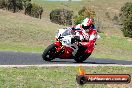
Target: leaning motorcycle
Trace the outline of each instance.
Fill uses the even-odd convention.
[[[84,47],[86,46],[80,43],[81,42],[78,36],[76,36],[73,34],[72,33],[72,29],[70,28],[65,28],[63,29],[59,29],[55,37],[56,37],[56,42],[55,42],[47,47],[44,51],[42,55],[43,60],[48,61],[50,61],[56,58],[65,59],[73,59],[77,62],[79,63],[85,61],[91,54],[92,53],[86,54],[88,53],[85,53],[86,48]]]

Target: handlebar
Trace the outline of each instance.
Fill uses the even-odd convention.
[[[73,36],[75,37],[71,39],[71,44],[75,43],[76,42],[81,42],[80,37],[76,36]]]
[[[65,38],[63,36],[59,36],[58,39],[60,39]]]

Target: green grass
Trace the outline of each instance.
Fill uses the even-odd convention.
[[[46,46],[54,41],[54,35],[57,30],[57,28],[62,28],[62,26],[55,24],[52,23],[48,21],[37,19],[27,16],[24,15],[20,13],[12,14],[14,13],[3,11],[1,9],[0,16],[0,46],[1,44],[0,49],[3,50],[7,50],[24,51],[32,51],[36,52],[36,51],[40,52],[43,47],[44,49]],[[39,48],[41,47],[41,49]]]
[[[45,48],[50,44],[54,42],[54,37],[55,33],[57,30],[57,28],[62,28],[63,26],[51,23],[52,22],[43,19],[43,20],[38,19],[27,16],[22,15],[24,14],[18,13],[14,14],[14,13],[3,11],[1,11],[0,18],[1,19],[0,24],[0,50],[3,51],[12,51],[31,52],[37,52],[42,53]],[[111,35],[107,36],[103,33],[101,33],[101,40],[100,38],[97,42],[97,45],[94,52],[93,51],[92,57],[101,58],[108,58],[122,60],[131,60],[132,54],[132,41],[128,41],[131,40],[131,39],[116,35]],[[118,35],[118,32],[117,33]]]
[[[43,67],[39,68],[35,67],[28,67],[24,68],[0,68],[0,88],[34,88],[52,88],[50,87],[57,88],[107,88],[108,85],[104,84],[87,84],[83,86],[78,85],[76,82],[76,76],[78,73],[78,67]],[[109,73],[114,74],[128,74],[132,75],[132,71],[131,67],[83,67],[85,68],[87,73],[92,74],[105,74]],[[132,85],[132,83],[128,84],[127,83],[126,87],[131,87]],[[122,84],[116,85],[118,84],[113,85],[122,88],[124,88],[119,86],[123,86]],[[111,86],[113,86],[112,83]]]
[[[57,2],[56,0],[56,2],[43,0],[32,0],[32,2],[39,4],[44,7],[45,14],[43,15],[47,17],[49,15],[50,11],[58,8],[63,8],[73,10],[76,14],[83,6],[87,6],[94,9],[97,14],[97,17],[101,17],[99,18],[102,19],[106,20],[106,17],[104,16],[105,14],[105,12],[109,12],[111,16],[112,16],[119,13],[119,11],[122,5],[127,2],[131,2],[131,0],[127,0],[123,1],[125,0],[120,0],[120,2],[117,0],[108,0],[110,1],[102,0],[84,0],[76,2],[77,1],[66,2],[68,1],[61,1]]]
[[[97,45],[95,46],[95,50],[93,54],[92,53],[93,57],[102,58],[108,58],[120,60],[132,60],[131,58],[132,56],[132,43],[131,39],[117,36],[112,36],[108,35],[110,36],[106,36],[103,34],[99,34],[101,35],[101,39],[97,40]]]
[[[39,52],[43,51],[46,47],[44,46],[30,45],[24,44],[20,44],[16,43],[18,44],[14,43],[0,43],[0,51],[10,51],[23,52]]]
[[[37,52],[42,53],[45,48],[50,44],[54,42],[54,39],[55,33],[59,28],[63,28],[64,26],[52,23],[50,21],[48,16],[50,11],[56,8],[65,8],[76,11],[74,12],[76,13],[83,5],[87,5],[87,4],[91,7],[93,7],[93,5],[98,17],[100,17],[102,24],[102,29],[106,31],[103,31],[105,32],[100,34],[102,38],[101,39],[97,41],[97,45],[91,57],[100,58],[108,58],[122,60],[131,60],[132,54],[132,43],[131,39],[123,37],[121,32],[118,28],[113,25],[110,19],[108,20],[104,15],[108,8],[112,7],[112,9],[117,10],[119,11],[120,7],[126,2],[131,0],[125,0],[127,1],[121,0],[123,1],[119,2],[116,0],[111,1],[99,0],[101,1],[95,0],[85,0],[82,2],[46,2],[42,0],[34,0],[31,2],[34,2],[40,4],[44,7],[44,12],[43,17],[41,20],[27,16],[21,13],[12,13],[7,11],[1,10],[0,11],[0,50],[3,51],[13,51],[32,52]],[[103,9],[102,3],[103,4],[106,4]],[[108,36],[105,35],[105,33],[108,33]],[[110,10],[108,11],[112,11],[114,10]],[[112,4],[115,3],[115,5]]]
[[[82,8],[83,6],[83,2],[69,2],[61,1],[57,2],[42,0],[32,0],[33,3],[36,3],[42,6],[44,10],[43,18],[48,19],[49,19],[49,15],[52,10],[57,9],[61,9],[59,8],[63,9],[67,9],[75,12],[73,13],[76,14],[77,14],[78,10]]]

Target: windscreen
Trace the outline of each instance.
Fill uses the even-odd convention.
[[[64,32],[63,31],[62,36],[72,35],[71,34],[71,28],[66,28]]]

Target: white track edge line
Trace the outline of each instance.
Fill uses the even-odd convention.
[[[107,64],[109,65],[105,64],[106,65],[102,64],[45,64],[41,65],[0,65],[0,68],[5,67],[5,68],[8,67],[6,68],[13,67],[72,67],[81,66],[94,67],[103,66],[101,67],[110,66],[115,67],[113,66],[117,67],[115,66],[122,67],[132,67],[132,65],[120,65],[116,64],[118,65],[112,64]]]

